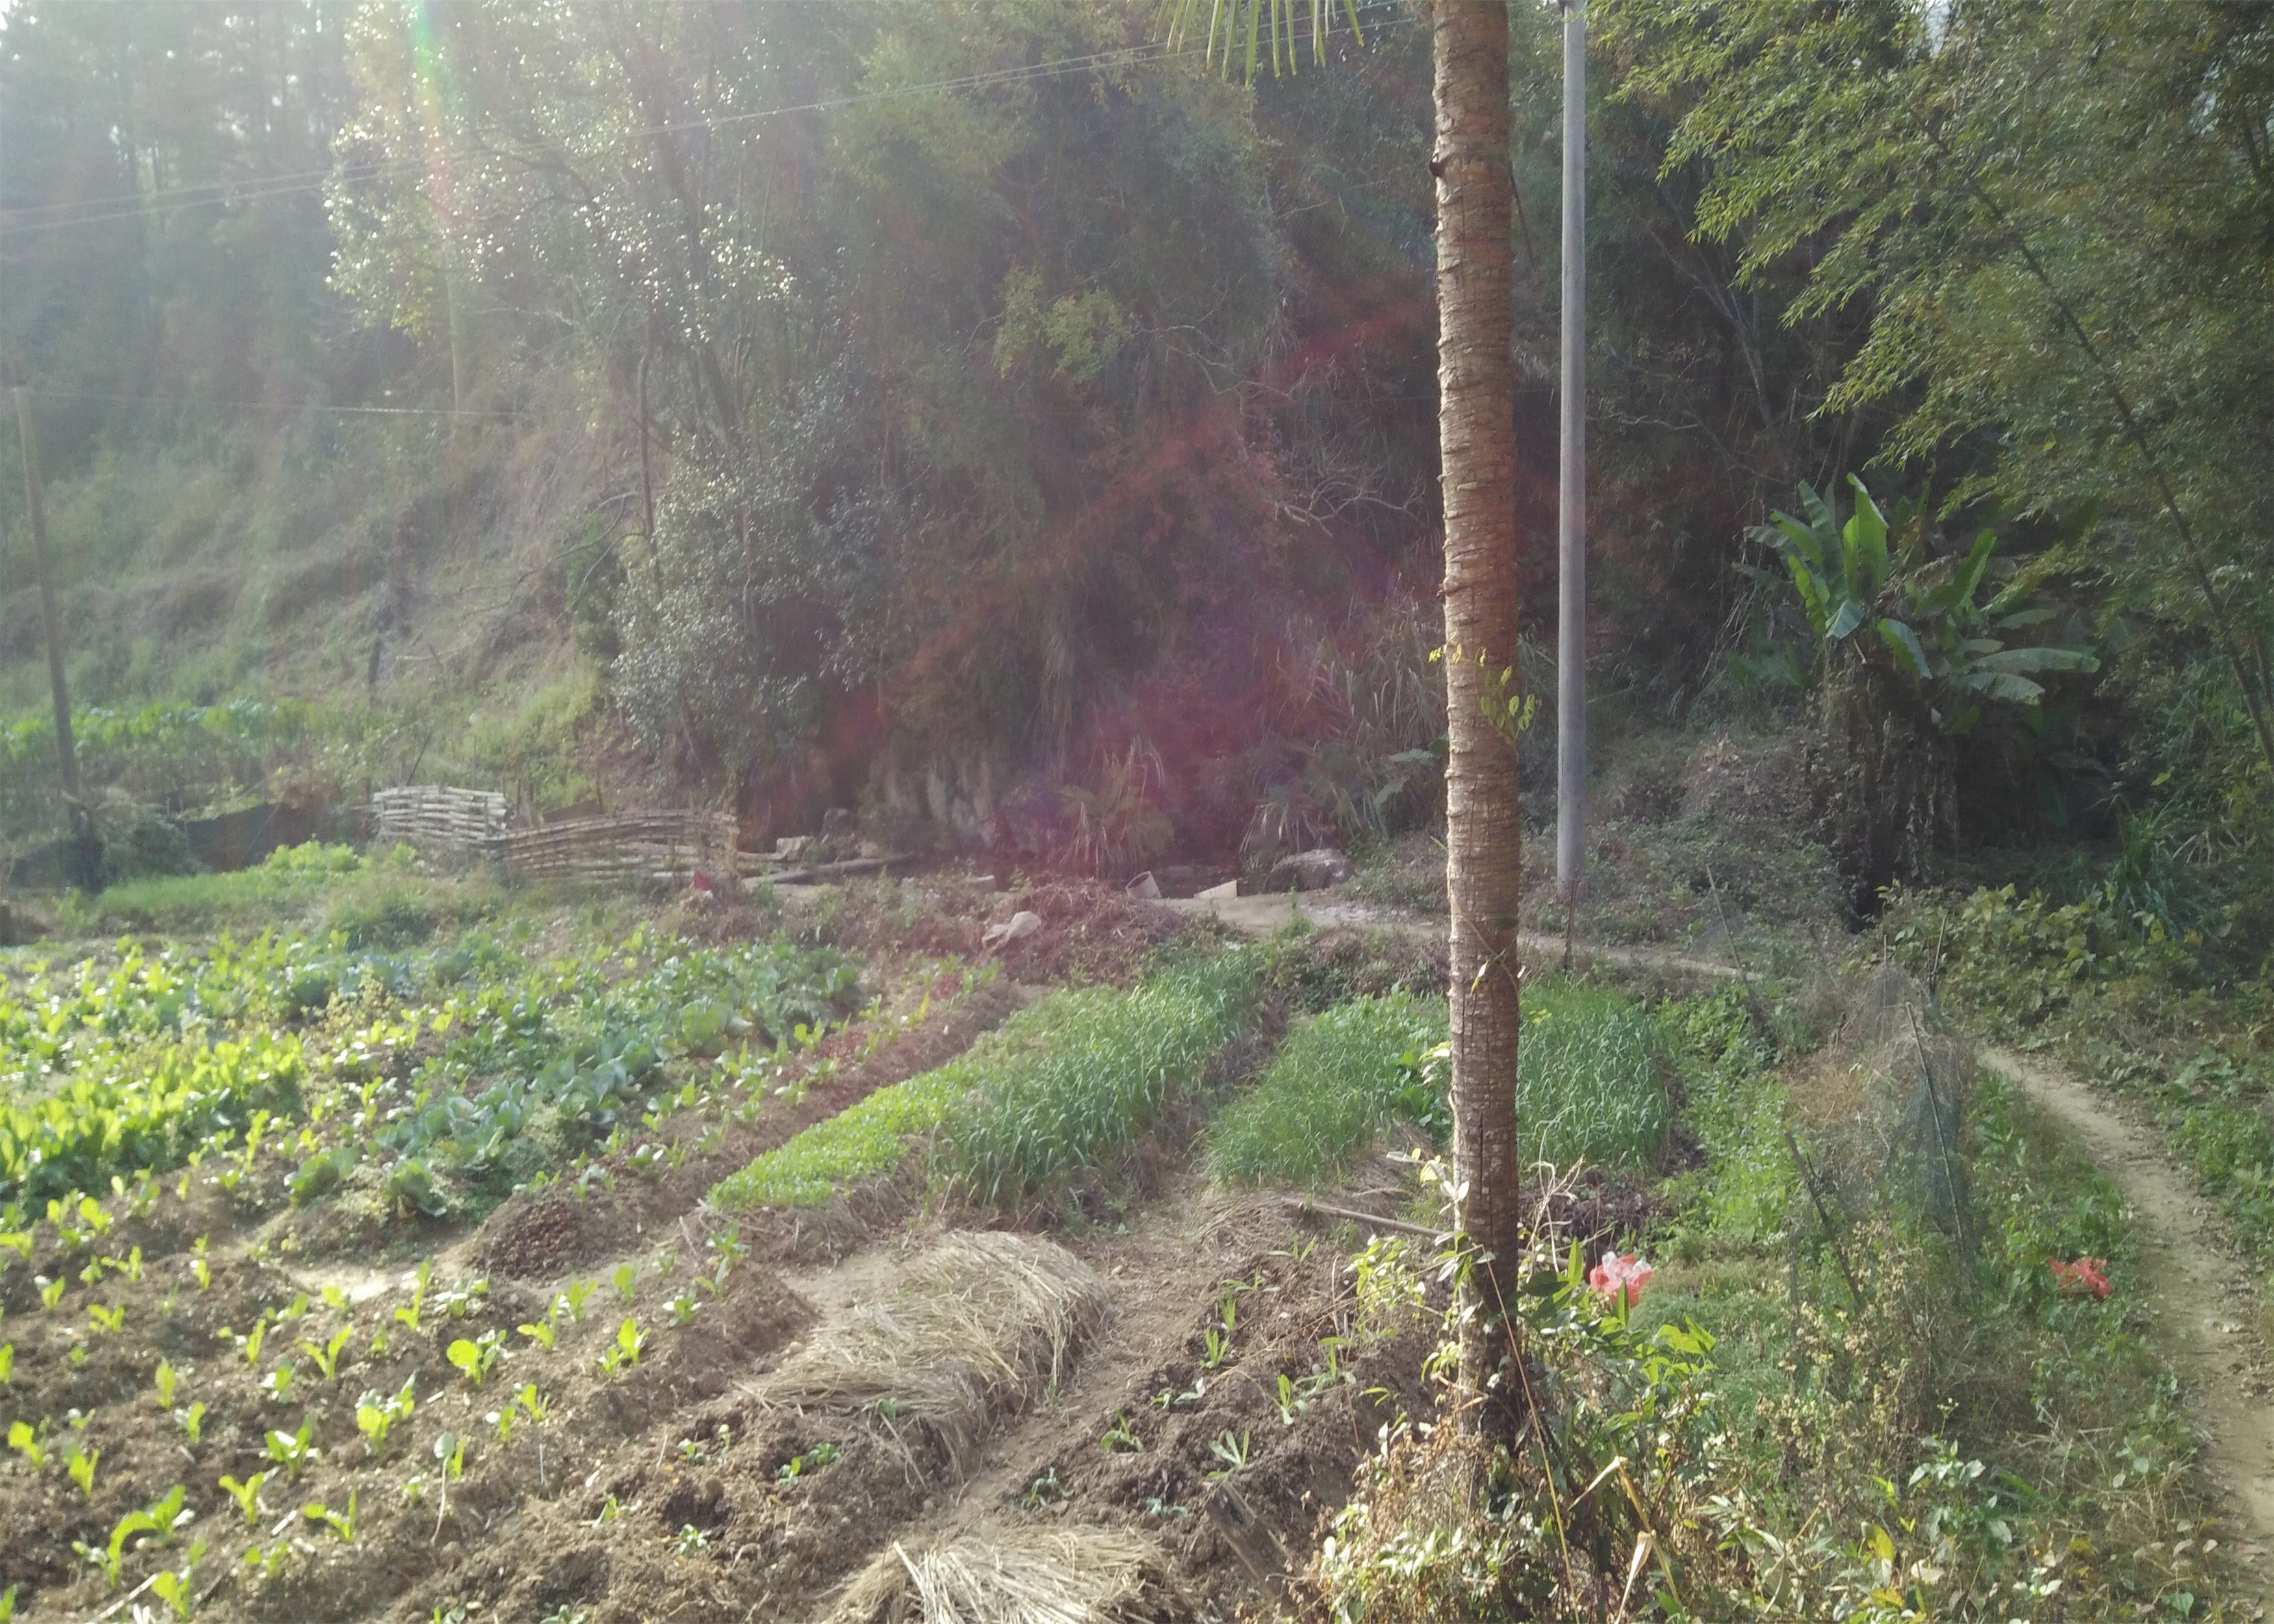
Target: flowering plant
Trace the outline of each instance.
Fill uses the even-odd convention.
[[[2097,1299],[2106,1299],[2114,1289],[2105,1272],[2107,1266],[2105,1259],[2084,1256],[2072,1262],[2048,1259],[2048,1266],[2062,1295],[2072,1297],[2089,1296]]]
[[[1590,1288],[1600,1294],[1615,1297],[1622,1309],[1630,1307],[1641,1297],[1655,1270],[1639,1253],[1628,1258],[1612,1251],[1590,1270],[1586,1280]]]

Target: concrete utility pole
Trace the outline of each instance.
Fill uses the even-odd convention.
[[[80,845],[82,862],[88,835],[87,815],[78,771],[64,665],[60,618],[51,577],[46,539],[41,484],[30,388],[19,384],[12,391],[24,463],[32,554],[43,633],[49,667],[62,782],[75,842]]]
[[[1559,530],[1558,797],[1556,874],[1567,916],[1566,938],[1585,883],[1586,714],[1585,710],[1585,0],[1562,0],[1564,96],[1562,182],[1561,326],[1562,372]]]

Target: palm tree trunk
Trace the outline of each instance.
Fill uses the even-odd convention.
[[[1441,447],[1449,716],[1447,876],[1449,901],[1454,1173],[1464,1190],[1457,1220],[1483,1259],[1475,1277],[1483,1299],[1462,1346],[1463,1377],[1472,1393],[1487,1393],[1502,1365],[1506,1339],[1496,1329],[1504,1281],[1498,1265],[1515,1266],[1521,1244],[1520,1162],[1514,1107],[1520,1017],[1517,956],[1521,831],[1516,758],[1499,673],[1517,666],[1517,595],[1515,508],[1514,368],[1512,357],[1513,187],[1510,154],[1507,0],[1437,0],[1434,11],[1437,275],[1440,309]],[[1503,708],[1496,718],[1487,709],[1496,696]]]

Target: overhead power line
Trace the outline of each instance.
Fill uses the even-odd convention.
[[[124,193],[0,212],[0,239],[129,220],[196,207],[222,206],[321,191],[335,181],[367,181],[442,165],[502,156],[532,162],[551,154],[553,148],[516,149],[481,146],[433,158],[424,155],[172,188],[144,194]],[[1138,68],[1204,54],[1202,49],[1150,42],[911,85],[627,130],[621,139],[636,139],[723,128],[779,117],[830,111],[930,94],[985,89],[1112,68]],[[1359,0],[1358,13],[1404,12],[1405,0]],[[1385,18],[1374,26],[1382,29],[1410,18]],[[1311,36],[1307,25],[1298,34],[1298,42]],[[75,208],[109,212],[67,214]]]
[[[520,410],[377,406],[350,406],[278,401],[252,402],[146,395],[125,392],[93,392],[41,388],[26,390],[36,398],[117,402],[201,409],[286,413],[312,412],[356,416],[403,416],[516,419],[535,415]]]

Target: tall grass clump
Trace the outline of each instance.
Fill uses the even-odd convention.
[[[990,1203],[1019,1201],[1127,1144],[1175,1103],[1199,1091],[1209,1063],[1253,1019],[1260,996],[1257,956],[1237,949],[1209,959],[1188,960],[1148,978],[1126,995],[1094,989],[1069,994],[1049,1041],[1034,1044],[1004,1064],[990,1068],[949,1124],[944,1151],[948,1169],[970,1193]]]
[[[1060,990],[1020,1011],[949,1064],[876,1093],[833,1117],[815,1124],[715,1186],[711,1199],[723,1208],[819,1205],[855,1179],[892,1170],[915,1139],[937,1132],[943,1168],[980,1199],[1015,1201],[1104,1156],[1150,1126],[1167,1105],[1197,1089],[1208,1063],[1252,1018],[1258,997],[1255,957],[1237,951],[1162,970],[1126,994],[1104,986]]]
[[[1257,1088],[1227,1108],[1208,1132],[1208,1158],[1219,1177],[1234,1184],[1315,1184],[1337,1174],[1379,1134],[1398,1123],[1421,1129],[1442,1143],[1448,1129],[1445,1004],[1399,991],[1338,1004],[1291,1034]],[[1659,1075],[1657,1028],[1645,1009],[1615,991],[1570,983],[1527,989],[1516,1105],[1525,1156],[1558,1165],[1644,1166],[1655,1156],[1670,1125],[1672,1110]]]
[[[1339,1174],[1378,1135],[1400,1121],[1430,1128],[1443,1113],[1443,1097],[1426,1059],[1447,1037],[1448,1012],[1444,1000],[1399,990],[1337,1004],[1290,1033],[1261,1082],[1217,1116],[1206,1134],[1209,1166],[1226,1184],[1314,1184]]]
[[[1672,1108],[1660,1076],[1656,1026],[1645,1008],[1612,989],[1561,981],[1525,991],[1516,1111],[1521,1146],[1527,1157],[1565,1167],[1582,1162],[1606,1166],[1644,1166],[1657,1154],[1671,1125]]]

